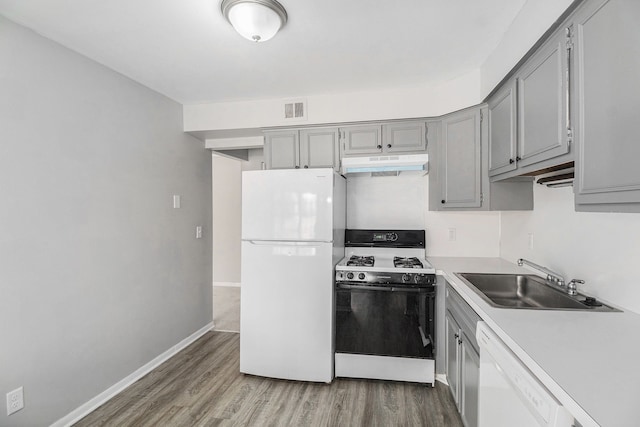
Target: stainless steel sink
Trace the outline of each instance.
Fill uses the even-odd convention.
[[[504,308],[529,309],[574,310],[605,311],[620,311],[594,300],[596,305],[586,305],[587,296],[580,294],[572,296],[547,284],[544,279],[534,275],[504,274],[456,273],[465,283],[488,303],[495,307]]]

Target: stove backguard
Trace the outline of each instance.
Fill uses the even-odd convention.
[[[406,248],[425,249],[425,230],[402,230],[364,229],[347,229],[345,232],[345,247],[364,247],[387,248]]]

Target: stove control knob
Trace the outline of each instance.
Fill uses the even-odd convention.
[[[354,274],[350,272],[348,273],[347,274],[347,279],[352,280],[354,278]]]
[[[402,279],[403,282],[407,282],[411,281],[411,275],[409,274],[403,274]]]
[[[414,280],[416,284],[420,284],[424,282],[424,276],[420,275],[415,275]]]
[[[365,275],[364,273],[360,273],[359,272],[358,277],[360,280],[364,280],[365,279]]]

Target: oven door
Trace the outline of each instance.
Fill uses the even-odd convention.
[[[362,354],[384,356],[418,358],[433,358],[434,350],[434,307],[435,287],[420,288],[414,287],[395,287],[391,285],[357,285],[339,282],[336,287],[336,330],[335,349],[337,353]]]
[[[361,378],[428,383],[435,384],[435,378],[434,315],[435,287],[407,288],[384,285],[371,286],[359,284],[336,283],[335,377]]]

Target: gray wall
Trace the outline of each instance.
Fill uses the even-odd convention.
[[[214,285],[233,284],[239,284],[241,277],[240,261],[241,257],[241,171],[241,160],[236,160],[214,154],[212,158],[213,166],[213,277]]]
[[[24,385],[25,409],[7,418],[3,403],[0,407],[0,426],[45,426],[63,417],[211,321],[211,157],[200,142],[182,133],[182,106],[94,62],[0,17],[0,298],[0,395]],[[182,194],[182,209],[171,209],[172,194]],[[203,224],[205,238],[196,241],[194,229]]]

